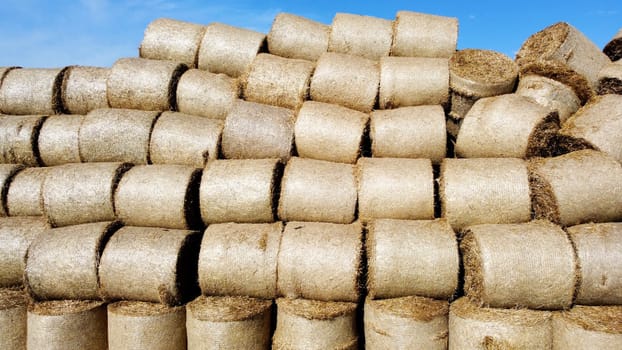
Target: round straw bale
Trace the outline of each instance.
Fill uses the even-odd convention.
[[[43,216],[43,207],[40,199],[42,186],[46,174],[49,168],[26,168],[15,175],[9,187],[6,199],[7,208],[9,216]]]
[[[232,222],[247,223],[266,223],[275,221],[278,193],[282,171],[282,167],[277,159],[252,159],[250,160],[217,160],[210,163],[205,168],[200,187],[200,205],[201,215],[205,224]]]
[[[551,312],[522,309],[496,309],[477,306],[465,297],[455,301],[450,305],[449,318],[449,350],[478,349],[492,350],[499,349],[529,349],[546,350],[552,348],[552,331]]]
[[[619,60],[614,63],[611,63],[605,66],[599,73],[598,88],[597,90],[599,95],[610,94],[615,94],[622,95],[622,60]]]
[[[120,225],[113,222],[100,222],[96,223],[83,224],[47,230],[35,238],[28,250],[26,261],[25,280],[29,292],[36,300],[92,300],[99,299],[98,286],[98,269],[101,253],[109,238]]]
[[[564,226],[570,226],[583,223],[594,222],[613,222],[622,220],[622,165],[613,158],[603,153],[592,150],[583,150],[552,158],[542,158],[530,160],[530,184],[534,214],[536,218],[544,218]]]
[[[393,110],[379,110],[372,112],[370,120],[370,132],[372,155],[376,157],[419,158],[429,158],[435,163],[440,163],[446,155],[446,141],[447,137],[444,112],[442,106],[436,105],[434,106],[419,106],[398,108]],[[298,136],[296,142],[298,146]]]
[[[176,92],[179,79],[188,68],[185,64],[171,61],[163,61],[140,58],[122,58],[114,62],[107,81],[107,95],[110,106],[114,108],[122,108],[157,111],[176,110],[177,106],[176,99]]]
[[[294,111],[285,108],[238,100],[226,118],[222,136],[222,152],[225,158],[238,159],[280,158],[283,162],[288,160],[292,152],[295,116]]]
[[[458,284],[459,263],[458,246],[455,234],[449,225],[445,220],[428,220],[414,221],[383,219],[379,219],[371,222],[368,227],[369,231],[366,244],[368,265],[367,287],[369,298],[392,298],[416,295],[431,297],[441,299],[448,299],[453,296]]]
[[[65,72],[62,85],[62,100],[64,108],[68,113],[75,114],[85,114],[95,109],[109,107],[107,93],[107,81],[110,74],[110,68],[91,67],[79,66],[69,66]]]
[[[47,173],[42,188],[42,199],[45,216],[53,227],[114,220],[115,216],[113,200],[113,196],[120,177],[132,166],[125,163],[89,163],[87,164],[69,164],[50,168]]]
[[[393,28],[393,40],[391,50],[391,55],[395,56],[418,57],[430,57],[449,58],[455,53],[458,36],[458,18],[447,17],[409,11],[398,11],[396,17]]]
[[[287,58],[304,59],[311,61],[316,61],[328,48],[330,27],[324,24],[302,17],[293,14],[285,13],[279,13],[275,18],[267,38],[268,49],[270,53]]]
[[[5,67],[0,67],[0,87],[2,84],[2,82],[6,75],[12,70],[16,69],[20,69],[22,67],[16,66],[7,66]]]
[[[48,301],[31,304],[28,309],[27,318],[27,348],[35,350],[54,350],[77,349],[108,350],[107,333],[107,321],[106,306],[103,302],[95,301],[75,301],[63,300],[61,301]]]
[[[574,226],[567,229],[577,253],[578,263],[581,274],[581,281],[577,291],[576,304],[607,305],[611,304],[622,305],[622,271],[618,268],[622,263],[622,223],[604,223],[600,224],[586,224]]]
[[[359,286],[362,258],[362,226],[358,223],[346,225],[341,224],[321,223],[290,222],[285,225],[278,258],[278,285],[279,295],[289,298],[303,298],[327,301],[346,301],[357,302],[359,297]]]
[[[9,188],[12,181],[16,174],[25,167],[21,165],[11,164],[0,164],[0,217],[4,217],[9,215],[7,201],[7,197]]]
[[[37,140],[42,125],[47,117],[31,115],[27,116],[0,115],[0,163],[4,163],[23,164],[27,166],[38,166],[40,162],[39,152]]]
[[[336,105],[312,101],[306,101],[298,113],[295,125],[295,140],[297,152],[300,157],[347,163],[355,163],[360,156],[370,115],[351,109]]]
[[[239,95],[239,91],[238,82],[234,79],[223,74],[218,74],[196,69],[190,69],[183,74],[180,79],[177,88],[177,106],[179,111],[185,113],[205,117],[217,119],[224,119],[232,107]]]
[[[381,158],[360,158],[357,164],[358,204],[359,220],[366,222],[374,218],[409,219],[434,219],[434,175],[431,161],[427,159]]]
[[[613,61],[619,61],[622,57],[622,27],[614,36],[606,45],[602,51]]]
[[[187,330],[188,348],[197,350],[244,349],[270,349],[270,342],[272,301],[245,297],[210,297],[200,296],[186,306],[187,314],[186,326]]]
[[[0,287],[12,287],[22,285],[24,272],[26,266],[25,262],[27,251],[33,240],[48,228],[47,222],[43,218],[37,217],[12,217],[8,218],[0,218]]]
[[[389,56],[391,48],[393,32],[393,22],[389,20],[375,17],[344,13],[337,13],[333,19],[328,46],[328,51],[333,52],[361,56],[369,59],[378,60],[382,57]]]
[[[63,109],[61,88],[66,68],[43,69],[35,68],[28,68],[26,69],[13,69],[7,72],[2,80],[2,84],[0,87],[0,112],[7,114],[23,115],[40,114],[59,114],[63,112]]]
[[[261,53],[255,58],[245,79],[244,85],[244,98],[248,101],[256,102],[288,108],[294,109],[298,109],[307,98],[310,84],[311,76],[314,69],[314,63],[305,60],[285,58],[265,53]]]
[[[277,300],[277,324],[273,339],[272,348],[276,350],[299,349],[319,350],[324,349],[354,350],[358,348],[358,335],[356,321],[356,304],[347,302],[329,302],[299,299],[293,300],[282,298]]]
[[[357,201],[357,188],[354,165],[335,163],[325,161],[297,158],[292,158],[285,168],[280,197],[278,211],[279,218],[284,221],[315,221],[341,223],[348,224],[355,220]]]
[[[579,109],[581,105],[581,101],[577,96],[574,90],[569,86],[556,80],[547,77],[534,74],[521,75],[515,94],[529,98],[552,112],[554,111],[558,113],[559,118],[562,123],[566,120]]]
[[[536,61],[528,61],[521,63],[520,70],[520,76],[519,80],[526,76],[535,75],[551,79],[570,87],[574,92],[580,101],[580,105],[584,104],[594,95],[594,91],[586,77],[573,70],[567,65],[563,63],[555,61],[538,60]],[[555,96],[551,97],[556,99],[559,97]]]
[[[272,299],[276,297],[277,287],[277,257],[282,235],[283,224],[279,222],[271,224],[243,224],[231,223],[210,225],[205,232],[203,237],[199,259],[199,282],[203,294],[212,295],[245,295],[259,298]]]
[[[262,33],[242,28],[235,27],[220,23],[212,23],[207,27],[199,49],[198,60],[198,68],[206,70],[215,73],[223,73],[235,78],[239,77],[247,72],[256,55],[261,51],[265,43],[266,36]]]
[[[340,105],[367,113],[371,112],[376,102],[380,81],[380,68],[378,62],[356,56],[334,53],[324,53],[319,59],[310,84],[310,96],[312,100]]]
[[[0,348],[5,349],[26,349],[27,329],[27,315],[28,299],[26,294],[21,291],[6,289],[0,289],[0,335]]]
[[[100,276],[100,294],[107,300],[123,299],[140,301],[157,302],[169,305],[178,305],[198,295],[197,266],[201,236],[199,232],[158,228],[132,227],[127,226],[120,229],[111,237],[101,257],[99,272]]]
[[[366,299],[364,308],[365,349],[431,349],[446,350],[448,345],[448,320],[449,306],[448,302],[416,296],[409,296],[400,298],[381,300]]]
[[[523,160],[511,158],[475,158],[473,159],[445,159],[441,166],[441,177],[439,183],[442,217],[446,218],[454,230],[458,231],[470,225],[490,223],[517,223],[530,221],[531,215],[531,207],[529,177],[526,164]]]
[[[170,307],[164,305],[145,302],[127,301],[121,301],[107,306],[108,327],[108,335],[109,349],[138,349],[169,350],[186,350],[186,312],[184,306]]]
[[[38,140],[38,148],[42,165],[51,166],[72,163],[81,163],[79,144],[79,132],[84,116],[82,115],[56,115],[46,118],[40,130]]]
[[[591,349],[618,349],[622,348],[622,306],[576,306],[568,311],[554,313],[552,322],[553,326],[553,349],[566,349],[570,350]]]
[[[174,61],[183,63],[190,67],[197,67],[199,47],[202,39],[205,33],[206,27],[202,25],[166,18],[158,18],[151,22],[146,28],[142,42],[139,49],[139,56],[148,59]]]

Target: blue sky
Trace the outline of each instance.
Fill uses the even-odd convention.
[[[322,0],[304,1],[251,1],[245,0],[225,1],[113,0],[46,1],[38,0],[3,0],[0,6],[0,66],[55,67],[77,64],[84,65],[111,66],[117,58],[136,56],[146,25],[155,18],[168,17],[203,24],[218,21],[267,33],[274,17],[279,12],[289,12],[329,24],[336,12],[347,12],[393,19],[399,9],[456,17],[460,23],[458,48],[478,48],[500,51],[512,57],[527,37],[549,25],[563,20],[577,27],[602,48],[622,26],[622,4],[620,0],[604,1],[465,1],[326,1]]]

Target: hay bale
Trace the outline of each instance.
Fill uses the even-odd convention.
[[[262,49],[265,43],[266,36],[261,33],[220,23],[212,23],[207,27],[200,46],[198,56],[198,68],[215,73],[223,73],[235,78],[239,77],[246,73],[255,57]]]
[[[360,156],[370,115],[351,109],[336,105],[312,101],[306,101],[299,110],[294,129],[294,136],[297,152],[300,157],[354,164]]]
[[[431,161],[427,159],[372,158],[360,158],[357,164],[358,206],[358,214],[361,221],[366,222],[375,218],[406,219],[434,219],[434,175]]]
[[[101,257],[99,270],[100,280],[100,293],[105,300],[115,300],[120,299],[153,302],[169,305],[178,305],[198,295],[197,274],[197,264],[201,237],[199,232],[158,228],[134,227],[127,226],[118,230],[110,239]]]
[[[306,349],[313,350],[328,349],[351,350],[358,349],[358,338],[356,320],[356,304],[345,302],[327,302],[311,300],[297,299],[293,300],[282,298],[277,300],[277,323],[272,342],[272,348],[276,350],[297,349]]]
[[[557,112],[561,123],[565,122],[567,119],[579,109],[581,105],[581,101],[571,87],[563,83],[553,79],[535,74],[527,74],[520,77],[516,90],[516,94],[522,96],[532,99],[533,101],[546,108],[551,112]]]
[[[180,62],[190,67],[196,67],[198,62],[198,54],[200,44],[205,33],[206,27],[202,25],[166,18],[158,18],[149,23],[144,33],[143,39],[139,48],[139,56],[143,58],[158,60],[164,60]]]
[[[603,50],[603,53],[607,55],[612,61],[619,61],[622,57],[622,27],[606,45]]]
[[[7,209],[10,216],[43,216],[43,206],[40,199],[42,186],[43,182],[49,168],[26,168],[15,175],[9,186],[6,198]]]
[[[188,348],[200,350],[235,349],[270,349],[270,342],[272,301],[245,297],[210,297],[200,296],[186,306],[187,312],[187,330]]]
[[[568,311],[553,313],[553,349],[566,349],[570,350],[589,349],[617,349],[622,348],[622,306],[576,306]]]
[[[331,28],[328,45],[328,51],[359,56],[374,60],[378,60],[382,57],[389,56],[391,48],[393,32],[393,22],[389,20],[375,17],[344,13],[338,13],[334,16]]]
[[[42,165],[47,166],[51,166],[72,163],[81,163],[79,144],[79,132],[84,116],[82,115],[57,115],[46,118],[39,132],[38,143],[39,154]]]
[[[391,50],[391,56],[420,57],[428,57],[449,58],[455,53],[458,36],[458,18],[439,16],[428,14],[409,11],[398,11],[395,19],[393,30],[393,40]]]
[[[107,93],[107,81],[110,74],[110,68],[75,66],[71,66],[66,69],[63,79],[62,86],[62,102],[65,110],[71,114],[86,114],[91,111],[96,109],[109,107]]]
[[[310,84],[310,98],[316,101],[340,105],[367,113],[371,112],[376,102],[380,81],[380,68],[377,62],[361,57],[335,53],[324,53],[319,59]]]
[[[431,349],[446,350],[448,345],[448,323],[449,305],[447,301],[442,301],[416,296],[409,296],[395,299],[377,300],[366,299],[364,309],[365,345],[367,349]]]
[[[21,165],[11,164],[0,164],[0,217],[4,217],[9,215],[7,202],[7,198],[8,190],[12,181],[16,174],[25,167]]]
[[[47,223],[43,218],[37,217],[11,217],[7,218],[0,218],[0,287],[10,287],[21,286],[23,282],[23,277],[26,264],[25,261],[28,248],[35,239],[41,234],[48,229]]]
[[[28,308],[27,319],[27,349],[42,350],[86,349],[93,350],[108,350],[107,333],[107,324],[106,305],[99,301],[78,301],[62,300],[60,301],[48,301],[31,304]]]
[[[546,158],[532,159],[529,164],[530,172],[530,184],[534,217],[546,219],[564,226],[570,226],[583,223],[594,222],[613,222],[622,220],[622,169],[622,165],[613,158],[603,153],[592,150],[583,150],[552,158]]]
[[[165,350],[186,350],[186,312],[184,306],[170,307],[160,304],[130,301],[121,301],[107,306],[108,327],[108,335],[109,349],[142,349]]]
[[[292,152],[295,116],[294,110],[239,100],[235,104],[226,118],[222,136],[222,152],[225,158],[236,159],[251,159],[278,158],[285,163],[289,158]]]
[[[26,294],[21,291],[6,289],[0,289],[0,334],[3,334],[0,338],[0,348],[5,349],[26,349],[27,329],[27,309],[29,301]]]
[[[622,60],[618,60],[617,62],[606,65],[599,73],[598,82],[598,86],[597,90],[599,95],[610,94],[615,94],[622,95]]]
[[[451,303],[449,314],[449,350],[474,349],[498,350],[523,349],[533,349],[544,350],[552,348],[552,339],[551,312],[522,309],[496,309],[478,306],[470,301],[465,297]]]
[[[383,219],[371,221],[368,227],[368,233],[366,243],[368,267],[367,286],[369,298],[395,298],[416,295],[442,299],[448,299],[452,297],[458,286],[459,263],[458,246],[454,232],[445,220],[428,220],[414,221]]]
[[[348,224],[355,220],[357,201],[357,189],[354,165],[299,158],[292,158],[286,165],[282,182],[278,211],[279,218],[284,221],[316,221]]]
[[[7,74],[12,70],[16,69],[20,69],[23,67],[15,66],[8,66],[4,67],[0,67],[0,88],[2,84],[2,82]]]
[[[216,223],[234,222],[245,223],[262,223],[274,222],[277,208],[278,193],[282,171],[282,167],[277,159],[259,159],[255,160],[217,160],[210,163],[205,168],[200,187],[200,208],[203,221],[206,225]]]
[[[22,164],[33,167],[40,165],[40,160],[37,140],[42,125],[47,117],[31,115],[27,116],[0,115],[0,163]]]
[[[179,79],[188,68],[185,64],[171,61],[163,61],[140,58],[122,58],[114,62],[107,81],[107,95],[110,107],[119,108],[136,109],[150,111],[157,111],[176,110],[177,106],[176,97],[177,86]]]
[[[288,58],[316,61],[322,54],[328,50],[330,26],[302,17],[293,14],[285,13],[278,13],[272,24],[270,31],[267,36],[267,41],[268,51],[272,54]]]
[[[13,69],[5,73],[0,90],[0,112],[7,114],[19,115],[48,114],[61,114],[64,110],[62,102],[61,89],[64,74],[67,68],[41,69],[36,68],[28,68],[24,69]]]
[[[212,295],[248,296],[257,298],[272,299],[277,296],[277,258],[283,230],[283,224],[279,222],[271,224],[243,224],[231,223],[210,225],[205,232],[203,237],[199,259],[199,283],[203,294]]]
[[[454,230],[458,231],[471,225],[491,223],[495,224],[528,222],[531,217],[531,207],[529,177],[526,164],[523,160],[511,158],[475,158],[473,159],[445,159],[441,166],[441,177],[439,183],[439,193],[441,204],[442,217],[447,219]]]
[[[594,90],[587,78],[571,68],[567,64],[557,61],[538,60],[534,61],[526,61],[520,64],[520,79],[522,79],[526,76],[535,75],[552,79],[569,87],[573,90],[581,105],[585,104],[594,94]],[[551,96],[551,98],[557,99],[559,96]]]
[[[177,107],[180,112],[200,116],[217,119],[224,119],[232,107],[239,95],[238,81],[223,74],[217,74],[195,69],[190,69],[182,75],[177,86]]]

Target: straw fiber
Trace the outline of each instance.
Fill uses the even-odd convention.
[[[622,61],[619,60],[614,63],[611,63],[605,66],[599,73],[598,88],[597,87],[598,94],[602,95],[607,94],[622,94]]]
[[[0,218],[0,287],[10,287],[21,286],[23,283],[24,272],[26,265],[26,257],[27,251],[32,242],[40,235],[48,229],[47,221],[40,217],[10,217],[8,218]]]
[[[13,115],[0,115],[0,163],[21,164],[32,167],[40,165],[39,151],[37,141],[41,127],[46,118],[45,116],[25,115],[21,116]]]
[[[9,216],[43,216],[43,206],[40,199],[42,186],[48,168],[36,168],[26,168],[15,175],[12,180],[9,187],[6,198],[6,202]]]
[[[5,349],[12,349],[19,350],[26,349],[27,327],[27,315],[28,299],[26,294],[21,291],[6,289],[0,289],[0,348]]]
[[[270,53],[287,58],[304,59],[311,61],[316,61],[328,48],[330,27],[324,24],[302,17],[293,14],[285,13],[278,13],[275,18],[267,38],[268,49]]]
[[[622,57],[622,27],[606,45],[602,51],[613,61],[619,61]]]
[[[617,349],[622,348],[622,306],[577,306],[569,311],[554,313],[553,320],[553,349],[556,350],[566,349],[570,350],[605,349]]]
[[[577,96],[573,88],[563,83],[553,79],[535,74],[528,74],[526,75],[521,75],[515,94],[529,98],[552,112],[557,112],[561,123],[563,123],[581,107],[581,101]]]
[[[8,192],[10,185],[16,174],[25,167],[21,165],[11,164],[0,164],[0,217],[4,217],[9,215],[7,200]]]

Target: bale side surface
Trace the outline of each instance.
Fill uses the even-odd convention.
[[[26,257],[27,251],[32,242],[49,227],[45,219],[38,217],[11,217],[7,218],[0,218],[0,287],[12,287],[22,285],[23,281],[24,272],[26,265]]]
[[[622,95],[622,60],[618,60],[605,66],[599,73],[598,84],[597,91],[599,95],[611,94],[615,94]]]
[[[393,32],[393,21],[375,17],[344,13],[337,13],[333,18],[328,45],[328,51],[333,52],[364,57],[369,59],[378,60],[382,57],[389,56],[391,48]]]
[[[565,121],[580,108],[581,102],[574,91],[571,87],[556,80],[546,77],[533,74],[522,75],[520,79],[516,90],[516,94],[530,98],[553,113],[553,111],[557,112],[561,123]]]
[[[199,47],[207,27],[201,25],[168,18],[158,18],[149,23],[144,33],[143,39],[139,48],[139,56],[143,58],[181,62],[190,67],[196,67],[198,62],[198,57]]]
[[[17,173],[11,182],[7,193],[6,202],[9,216],[43,216],[43,208],[41,200],[41,192],[43,181],[47,173],[48,168],[42,167],[43,168],[27,168]]]
[[[316,61],[328,48],[330,26],[302,17],[293,14],[285,13],[278,13],[274,20],[267,38],[268,51],[272,54],[288,58],[305,59],[311,61]]]
[[[585,349],[616,349],[622,347],[622,306],[576,306],[568,311],[555,313],[553,317],[553,348],[574,350]]]
[[[217,119],[225,119],[239,95],[239,89],[237,81],[223,74],[217,74],[196,69],[190,69],[182,75],[177,86],[177,90],[176,94],[178,110],[183,113]]]
[[[514,89],[519,70],[518,66],[512,59],[505,55],[495,51],[476,49],[466,49],[455,52],[449,60],[449,79],[452,92],[465,96],[477,98],[487,97],[511,93]]]
[[[458,18],[439,16],[409,11],[398,11],[393,26],[393,39],[391,49],[391,55],[395,56],[418,57],[429,57],[450,58],[456,50],[458,35]]]
[[[37,115],[20,116],[14,115],[0,115],[0,163],[22,164],[26,166],[34,167],[39,166],[41,162],[37,140],[43,123],[45,122],[46,117]]]
[[[8,211],[7,198],[9,188],[11,183],[13,179],[18,173],[24,169],[24,166],[15,164],[0,164],[0,217],[4,217],[9,215]]]
[[[38,140],[38,145],[39,153],[42,165],[47,166],[51,166],[72,163],[81,163],[79,144],[79,132],[84,116],[82,115],[57,115],[46,118],[40,130]]]
[[[26,349],[27,329],[27,309],[29,301],[26,294],[21,291],[6,289],[0,289],[0,335],[0,348],[5,349],[15,349],[19,350]]]
[[[62,89],[62,100],[64,108],[68,113],[82,115],[96,109],[109,107],[107,93],[107,80],[110,74],[110,68],[79,66],[69,66],[66,71],[63,78]]]
[[[52,114],[61,114],[64,110],[61,95],[61,89],[63,78],[66,68],[38,69],[40,68],[27,68],[25,69],[13,69],[9,71],[4,75],[0,89],[0,111],[5,114],[24,115],[43,114],[47,115]]]

